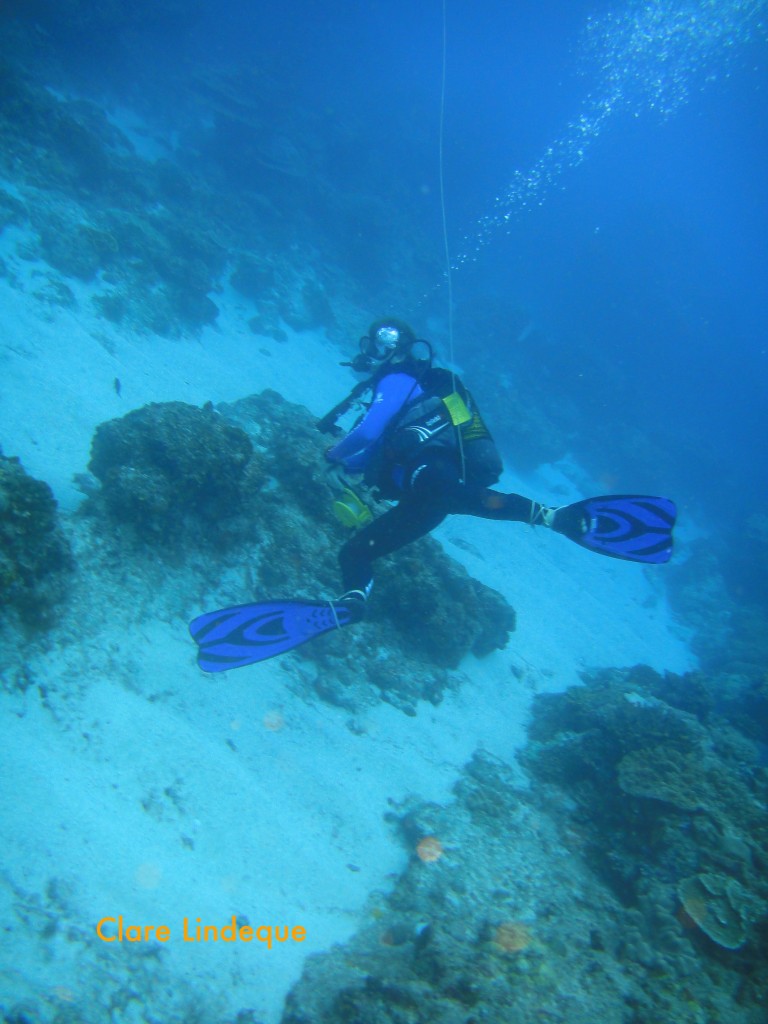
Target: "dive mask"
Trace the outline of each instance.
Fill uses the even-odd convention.
[[[360,340],[360,350],[362,354],[372,360],[379,362],[384,360],[394,352],[401,340],[401,332],[397,327],[384,325],[378,328],[373,335],[363,336]]]

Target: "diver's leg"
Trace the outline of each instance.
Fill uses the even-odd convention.
[[[557,508],[546,506],[530,498],[514,493],[504,493],[474,484],[463,482],[453,475],[450,468],[434,466],[433,475],[442,473],[443,479],[442,485],[444,497],[449,504],[448,511],[453,514],[464,514],[491,520],[523,522],[533,526],[544,526],[573,540],[580,541],[588,527],[580,505]]]
[[[446,513],[469,515],[492,520],[525,522],[535,525],[545,525],[544,513],[548,510],[543,505],[525,496],[514,493],[504,493],[462,480],[455,459],[445,450],[435,449],[426,451],[421,464],[411,471],[409,478],[413,493],[428,491],[432,496],[437,495]]]
[[[355,534],[343,547],[339,556],[344,584],[347,589],[361,590],[370,584],[372,576],[371,566],[374,560],[397,550],[430,532],[442,522],[448,514],[465,514],[493,520],[517,521],[535,524],[541,523],[544,506],[526,497],[516,494],[506,494],[463,482],[454,459],[440,449],[426,449],[420,460],[410,467],[405,475],[404,490],[398,505]]]
[[[444,502],[420,489],[420,494],[406,493],[397,505],[353,535],[338,554],[345,590],[365,591],[370,588],[372,577],[372,564],[376,559],[389,554],[424,536],[441,523],[449,511]]]
[[[514,493],[504,493],[471,485],[462,485],[461,492],[456,495],[456,500],[451,511],[457,514],[464,514],[491,520],[524,522],[534,525],[542,525],[544,521],[542,517],[546,510],[544,506],[530,498]]]
[[[345,590],[361,597],[364,602],[372,584],[372,563],[378,558],[391,553],[429,533],[450,514],[465,514],[492,520],[525,522],[535,525],[548,525],[545,506],[526,497],[512,493],[506,494],[463,482],[454,459],[440,449],[427,449],[418,462],[411,466],[405,476],[404,493],[397,506],[356,533],[340,550],[339,559]]]

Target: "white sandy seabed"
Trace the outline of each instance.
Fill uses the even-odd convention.
[[[167,621],[139,620],[119,603],[93,617],[81,608],[77,642],[30,656],[26,672],[35,685],[3,693],[2,846],[0,1006],[44,1002],[53,1014],[58,1003],[125,1001],[124,1020],[141,1020],[168,1003],[162,986],[215,1006],[224,1018],[247,1006],[265,1024],[279,1021],[285,994],[300,974],[305,957],[344,940],[360,925],[373,893],[387,889],[410,855],[384,819],[385,812],[410,796],[445,802],[461,768],[480,747],[510,762],[523,739],[532,693],[572,685],[586,667],[646,665],[682,673],[696,664],[665,603],[663,568],[649,569],[592,555],[542,530],[456,518],[436,532],[448,552],[480,580],[503,593],[517,611],[517,628],[506,650],[463,663],[464,684],[438,706],[422,705],[414,719],[383,703],[350,726],[348,711],[299,699],[286,686],[293,668],[278,660],[212,678],[199,673],[182,614]],[[269,387],[323,415],[349,386],[337,352],[321,334],[291,334],[287,344],[254,336],[246,325],[254,309],[227,290],[214,296],[222,314],[198,339],[178,341],[122,333],[89,312],[89,290],[69,281],[79,300],[76,310],[62,310],[32,296],[51,269],[15,257],[18,235],[10,228],[2,238],[12,281],[0,281],[4,328],[0,342],[0,444],[5,455],[18,455],[28,473],[50,484],[66,516],[82,499],[71,478],[86,469],[94,427],[152,401],[229,402]],[[182,922],[225,925],[235,914],[252,925],[304,927],[307,938],[268,949],[264,943],[184,942]],[[578,496],[569,466],[548,466],[526,481],[508,471],[501,485],[558,505]],[[171,936],[158,959],[157,946],[101,941],[95,931],[98,920],[122,915],[125,925],[169,925]]]

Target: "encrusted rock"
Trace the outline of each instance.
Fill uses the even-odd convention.
[[[662,677],[645,668],[605,671],[585,680],[585,686],[535,699],[532,734],[536,738],[522,758],[538,778],[559,787],[551,802],[578,833],[593,866],[627,904],[639,907],[651,932],[661,935],[669,948],[680,934],[673,889],[676,879],[684,879],[677,890],[687,914],[723,948],[754,948],[747,922],[756,920],[756,907],[768,900],[765,870],[768,859],[768,827],[765,816],[768,781],[755,746],[718,715],[701,693],[722,691],[722,681],[692,675],[693,699],[687,690],[685,677]],[[696,708],[695,715],[680,706]]]
[[[682,753],[666,746],[654,746],[633,751],[625,756],[618,765],[618,780],[620,788],[629,795],[664,801],[683,810],[706,809],[709,797],[700,753]]]
[[[739,949],[746,941],[748,924],[765,911],[765,907],[756,897],[733,878],[710,873],[703,873],[680,881],[677,891],[686,912],[704,933],[719,945],[727,949]]]
[[[65,595],[67,571],[73,566],[70,547],[59,526],[56,502],[49,486],[45,482],[29,477],[17,458],[0,455],[0,607],[13,608],[27,621],[36,623],[47,620],[53,607]]]
[[[89,469],[102,483],[99,499],[114,519],[131,523],[145,539],[168,543],[179,540],[194,523],[197,527],[196,534],[216,540],[222,536],[222,525],[240,510],[246,490],[258,481],[258,465],[251,442],[243,431],[227,423],[210,408],[201,409],[179,402],[150,405],[98,426],[92,444]]]
[[[636,931],[613,899],[557,839],[551,824],[530,811],[530,792],[515,788],[509,767],[486,754],[476,754],[461,777],[452,805],[418,804],[394,820],[411,858],[388,896],[378,895],[369,919],[347,945],[308,960],[302,976],[288,998],[282,1024],[402,1024],[406,1021],[466,1024],[471,1021],[567,1021],[571,1024],[624,1024],[627,996],[637,1005],[642,1001],[642,969],[619,963],[618,944]],[[419,856],[426,837],[439,844],[443,854],[437,858]]]

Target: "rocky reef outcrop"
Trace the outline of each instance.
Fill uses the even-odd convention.
[[[122,534],[150,548],[159,559],[177,563],[205,557],[212,566],[220,559],[220,571],[244,570],[248,586],[226,603],[290,596],[310,598],[338,595],[340,582],[336,556],[348,533],[331,511],[335,495],[326,478],[324,454],[326,443],[309,412],[270,390],[234,403],[200,409],[180,403],[154,404],[99,426],[94,437],[89,468],[100,485],[85,507],[97,528]],[[412,715],[418,700],[439,701],[446,689],[459,684],[453,673],[468,652],[481,657],[505,645],[515,625],[514,611],[500,594],[471,577],[433,541],[425,538],[377,565],[375,594],[366,623],[341,635],[331,635],[294,653],[309,692],[354,711],[383,698]]]
[[[0,607],[5,612],[12,610],[26,623],[40,625],[49,621],[55,607],[65,596],[69,571],[72,566],[71,548],[60,527],[56,502],[49,486],[26,473],[18,458],[5,456],[0,452]]]
[[[259,487],[259,461],[245,432],[228,424],[209,407],[201,409],[179,402],[154,403],[98,426],[92,442],[89,470],[102,484],[95,499],[112,519],[129,524],[144,538],[167,547],[189,542],[191,530],[199,541],[219,540],[252,491]]]
[[[558,808],[547,786],[523,787],[508,766],[481,752],[474,757],[455,786],[455,800],[451,805],[417,804],[390,814],[392,825],[411,856],[391,893],[376,895],[360,930],[347,945],[311,959],[288,999],[282,1024],[401,1024],[407,1020],[463,1024],[472,1021],[543,1021],[573,1024],[651,1024],[660,1020],[730,1021],[738,1024],[760,1024],[766,960],[755,945],[738,953],[705,937],[691,919],[675,916],[681,907],[673,883],[659,902],[625,900],[594,869],[589,829],[560,790]],[[732,883],[724,895],[722,884],[705,875],[691,892],[686,905],[700,904],[699,920],[717,921],[723,930],[741,905],[742,887]],[[603,835],[603,843],[615,847],[623,842],[621,834]],[[645,863],[644,874],[661,880],[657,863]]]
[[[768,776],[760,754],[767,735],[755,742],[739,731],[723,713],[728,707],[728,681],[697,674],[661,677],[647,668],[628,671],[606,671],[587,678],[586,685],[563,694],[540,697],[531,732],[534,741],[524,759],[537,778],[565,793],[573,803],[569,815],[597,872],[626,905],[639,907],[648,919],[655,919],[664,935],[686,927],[691,941],[700,954],[750,975],[768,948],[768,884],[768,823],[765,816]],[[740,952],[724,962],[722,950]]]
[[[311,116],[303,104],[285,101],[283,83],[231,69],[200,68],[173,84],[174,117],[191,126],[185,148],[171,144],[165,132],[141,141],[88,99],[80,77],[90,70],[78,59],[74,85],[61,65],[81,50],[83,32],[103,52],[119,38],[131,51],[140,38],[125,23],[156,26],[179,13],[180,4],[152,5],[151,19],[109,3],[97,16],[87,4],[48,4],[31,12],[26,26],[21,5],[0,54],[0,170],[14,191],[0,190],[0,229],[7,222],[29,229],[13,254],[24,262],[45,260],[50,284],[38,297],[52,305],[78,307],[72,280],[89,284],[87,302],[106,320],[125,329],[184,338],[218,321],[218,294],[230,283],[257,306],[248,320],[254,332],[286,341],[286,325],[296,330],[322,328],[345,343],[371,307],[400,294],[407,303],[434,279],[434,267],[426,265],[406,213],[393,220],[393,202],[332,187],[321,169],[335,145],[356,146],[356,138],[331,140],[326,119]],[[367,245],[359,230],[362,215],[398,249],[399,259],[377,261],[377,248]],[[124,54],[133,75],[143,64],[144,53]],[[352,305],[330,300],[331,294],[358,291]],[[71,52],[61,45],[69,32],[77,33],[78,43]],[[307,197],[324,216],[306,218]],[[42,13],[51,20],[46,34],[38,19]],[[371,157],[370,172],[383,173]],[[266,117],[264,103],[276,105]],[[386,174],[389,187],[399,178]]]
[[[757,1024],[763,1020],[768,940],[766,917],[768,838],[764,812],[768,781],[759,750],[717,714],[717,681],[700,676],[660,677],[649,669],[597,673],[581,687],[535,698],[531,745],[520,755],[532,785],[525,787],[508,766],[484,753],[475,754],[454,788],[455,800],[447,806],[423,803],[396,809],[388,817],[410,856],[391,893],[375,896],[366,921],[347,945],[310,960],[288,1000],[282,1024],[401,1024],[405,1021],[434,1021],[443,1024],[506,1020],[620,1024],[653,1024],[660,1020],[724,1021]]]

